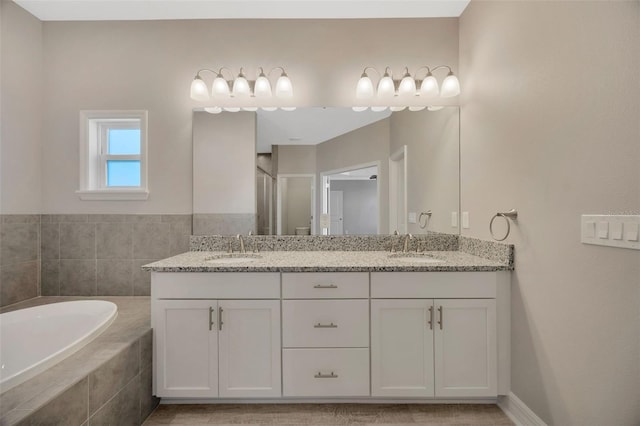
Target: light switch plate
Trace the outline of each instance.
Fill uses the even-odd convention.
[[[601,245],[611,247],[626,248],[640,250],[640,215],[581,215],[581,242],[585,244]]]
[[[462,212],[462,228],[467,229],[470,227],[469,224],[469,212]]]
[[[416,212],[409,212],[408,215],[408,222],[413,224],[417,223],[417,217]]]

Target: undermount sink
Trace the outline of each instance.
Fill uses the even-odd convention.
[[[439,259],[434,258],[428,254],[416,253],[397,253],[389,255],[390,259],[398,260],[403,262],[412,263],[442,263],[443,261]]]
[[[210,257],[205,259],[206,263],[223,264],[231,264],[251,262],[262,258],[262,256],[257,255],[253,254],[239,253],[230,253],[228,254],[223,254]]]

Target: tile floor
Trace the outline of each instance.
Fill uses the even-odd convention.
[[[204,424],[231,425],[342,425],[358,424],[362,426],[371,425],[398,425],[514,425],[496,405],[480,404],[476,405],[464,404],[409,404],[282,404],[230,404],[228,405],[160,405],[145,422],[144,426],[173,425],[200,425]]]

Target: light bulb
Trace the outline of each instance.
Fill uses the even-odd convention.
[[[445,107],[443,106],[429,106],[427,107],[428,111],[429,111],[433,112],[441,110]]]
[[[223,78],[221,74],[217,74],[219,75],[214,79],[212,87],[212,94],[214,98],[225,98],[229,97],[230,93],[228,82]]]
[[[291,81],[284,70],[281,75],[278,79],[276,83],[276,96],[279,98],[289,98],[293,97],[293,90]]]
[[[406,68],[405,73],[400,83],[398,90],[398,95],[407,97],[411,96],[415,96],[416,92],[416,86],[415,81],[408,72],[408,68]]]
[[[248,107],[242,107],[241,109],[244,111],[252,112],[257,111],[258,107],[250,106]]]
[[[223,107],[224,111],[231,112],[238,112],[240,111],[240,107]]]
[[[249,96],[250,92],[250,88],[247,80],[243,73],[242,69],[241,67],[240,72],[233,82],[232,95],[238,97],[244,97]]]
[[[371,80],[364,71],[357,84],[356,91],[356,98],[361,99],[371,99],[374,95],[374,88],[373,84]]]
[[[369,108],[366,106],[356,106],[352,107],[352,110],[356,112],[362,112],[367,110]]]
[[[384,111],[389,107],[385,106],[372,106],[371,109],[374,112],[379,112]]]
[[[407,106],[392,106],[391,105],[390,110],[396,112],[401,111],[407,108],[405,107]]]
[[[425,106],[410,106],[408,109],[413,112],[415,112],[423,110],[427,107]]]
[[[296,107],[281,107],[280,109],[284,111],[295,111],[296,109]]]
[[[220,107],[205,107],[204,110],[209,113],[212,114],[218,114],[222,112],[222,108]]]
[[[439,92],[438,82],[434,76],[429,72],[421,84],[420,91],[421,95],[427,97],[434,97],[438,96]]]
[[[395,93],[395,89],[394,82],[386,70],[385,73],[378,83],[377,92],[379,97],[384,99],[393,97]]]
[[[264,98],[267,97],[271,97],[272,95],[271,85],[264,72],[261,67],[261,72],[255,82],[254,93],[256,97],[260,97]]]
[[[456,96],[460,94],[460,87],[459,82],[456,76],[450,71],[448,75],[443,82],[442,87],[440,95],[445,98]]]
[[[265,106],[260,108],[264,111],[270,112],[278,110],[277,109],[277,107],[271,106]]]
[[[190,95],[193,100],[200,101],[207,101],[209,98],[208,89],[205,83],[198,74],[192,81],[190,91]]]

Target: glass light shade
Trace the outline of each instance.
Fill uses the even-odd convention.
[[[212,114],[217,114],[222,112],[223,111],[221,107],[205,107],[204,110],[209,113]]]
[[[386,73],[380,80],[377,89],[378,97],[383,98],[390,98],[394,96],[395,92],[395,88],[394,83],[391,77]]]
[[[228,82],[220,75],[214,79],[212,87],[212,94],[214,98],[224,98],[229,97],[230,93]]]
[[[242,107],[241,109],[244,111],[252,112],[257,111],[258,107]]]
[[[264,74],[261,74],[256,80],[254,89],[254,93],[256,97],[263,98],[272,96],[272,92],[271,85],[269,81]]]
[[[190,95],[193,100],[200,101],[207,101],[209,98],[208,89],[204,81],[197,75],[192,82],[190,90]]]
[[[427,107],[425,106],[411,106],[407,108],[413,112],[424,110]]]
[[[233,83],[232,95],[236,97],[245,97],[250,95],[250,89],[249,84],[247,80],[241,72],[235,79]]]
[[[286,111],[295,111],[296,109],[296,107],[281,107],[281,110]]]
[[[379,112],[384,111],[389,107],[385,106],[372,106],[371,109],[374,112]]]
[[[279,98],[289,98],[293,97],[293,89],[291,81],[287,75],[284,71],[278,79],[276,83],[276,96]]]
[[[275,111],[279,108],[272,106],[265,106],[260,108],[264,111],[270,112]]]
[[[428,111],[432,111],[433,112],[441,110],[445,107],[443,106],[429,106],[427,107]]]
[[[356,98],[361,99],[369,99],[373,98],[374,94],[374,88],[373,84],[371,80],[366,73],[363,73],[357,84],[356,91]]]
[[[415,96],[416,92],[416,84],[414,79],[407,73],[403,78],[400,83],[398,90],[398,95],[408,97]]]
[[[356,112],[362,112],[367,110],[369,108],[366,106],[356,106],[352,107],[352,110]]]
[[[401,111],[407,108],[405,107],[407,106],[392,106],[391,105],[390,110],[396,112]]]
[[[240,107],[223,107],[224,111],[231,112],[238,112],[240,111]]]
[[[435,77],[430,73],[429,73],[421,83],[420,92],[422,96],[429,97],[437,97],[439,94],[439,88],[438,83]]]
[[[460,87],[459,82],[456,76],[451,72],[450,72],[443,82],[441,91],[440,95],[445,98],[450,97],[456,96],[460,94]]]

